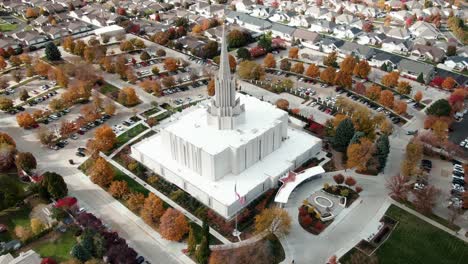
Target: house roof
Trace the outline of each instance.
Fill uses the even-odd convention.
[[[281,24],[277,23],[272,23],[272,30],[280,32],[286,34],[292,35],[295,30],[295,28]]]
[[[437,71],[436,76],[439,76],[444,78],[451,77],[460,85],[467,85],[468,83],[468,77],[463,75],[454,73],[450,71],[445,70],[438,68]]]
[[[422,54],[423,53],[430,53],[432,57],[436,58],[440,60],[441,59],[445,56],[445,52],[441,49],[433,46],[429,46],[420,44],[417,44],[413,46],[413,51],[417,50],[418,51]]]
[[[320,36],[318,33],[302,29],[296,29],[293,34],[294,37],[308,41],[310,41],[314,43],[320,40]]]
[[[348,51],[348,52],[357,54],[362,56],[366,58],[370,58],[375,52],[374,49],[371,48],[367,46],[358,44],[353,42],[348,42],[347,40],[340,48],[340,50]]]
[[[383,52],[377,52],[373,59],[379,61],[389,61],[396,65],[397,64],[403,59],[399,56],[394,55],[389,53]]]
[[[428,64],[415,61],[414,60],[402,59],[398,65],[398,69],[401,71],[412,72],[417,74],[415,75],[419,75],[421,73],[426,77],[434,71],[434,66]]]

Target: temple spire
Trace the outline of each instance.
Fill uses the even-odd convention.
[[[229,56],[227,47],[225,30],[225,26],[223,25],[222,35],[221,40],[221,49],[219,70],[218,74],[218,78],[223,79],[229,79],[231,76],[229,61]]]

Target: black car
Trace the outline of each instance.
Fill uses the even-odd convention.
[[[465,182],[463,181],[465,180],[459,179],[454,178],[452,181],[452,183],[462,185],[460,186],[464,186]]]
[[[451,173],[454,175],[460,177],[464,177],[464,173],[462,173],[458,171],[455,171],[455,170]]]
[[[139,264],[143,263],[145,259],[144,258],[143,256],[139,256],[136,260],[136,263]]]
[[[127,127],[131,125],[128,121],[124,121],[122,124],[125,126],[127,126]]]
[[[60,148],[64,148],[65,146],[66,145],[62,142],[58,142],[57,144],[56,142],[56,146]]]
[[[107,114],[104,114],[102,117],[102,119],[106,120],[110,119],[111,116]]]
[[[25,111],[25,108],[21,106],[19,106],[15,108],[19,111]]]
[[[82,147],[80,147],[76,149],[80,152],[85,152],[86,150],[86,148]]]
[[[432,168],[432,161],[424,159],[422,160],[421,161],[422,166],[428,167]]]
[[[77,153],[76,151],[76,156],[80,157],[84,157],[87,156],[83,153],[78,151]]]

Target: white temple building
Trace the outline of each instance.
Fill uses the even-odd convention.
[[[260,195],[277,185],[279,178],[319,153],[323,144],[320,139],[288,126],[288,113],[272,105],[253,97],[236,93],[236,82],[230,71],[226,41],[223,32],[219,73],[215,80],[215,96],[211,99],[185,110],[170,122],[161,125],[161,132],[132,146],[132,157],[170,182],[176,185],[228,220]],[[241,202],[234,189],[246,202]]]

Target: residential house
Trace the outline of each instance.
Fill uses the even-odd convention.
[[[203,47],[206,43],[196,38],[189,36],[185,36],[176,40],[178,43],[182,44],[183,49],[188,52],[193,52],[191,51],[197,50]]]
[[[10,37],[4,36],[0,36],[0,48],[6,50],[11,47],[12,49],[16,50],[20,48],[21,46],[19,41]]]
[[[52,40],[56,40],[60,39],[69,35],[69,33],[67,29],[66,29],[61,25],[57,25],[55,26],[44,26],[39,28],[38,31],[38,32],[42,33],[47,36],[48,36],[48,38]]]
[[[252,16],[262,18],[267,18],[271,16],[275,11],[275,9],[270,7],[268,7],[261,5],[254,5],[256,6],[252,7],[252,12],[249,14]]]
[[[310,24],[307,16],[303,15],[298,15],[291,17],[289,22],[288,25],[294,27],[296,27],[309,28]]]
[[[463,71],[468,70],[468,59],[467,57],[457,56],[452,56],[450,57],[446,57],[448,58],[444,61],[444,65],[450,69],[452,70],[459,71]]]
[[[339,53],[340,57],[346,57],[347,55],[351,55],[358,58],[362,60],[363,59],[368,60],[372,58],[375,53],[374,49],[367,46],[361,45],[353,42],[349,42],[347,41],[340,47],[339,48]]]
[[[44,26],[48,24],[49,24],[49,20],[47,16],[39,16],[38,18],[34,19],[31,23],[31,25],[38,27]]]
[[[273,36],[277,36],[284,39],[288,40],[292,40],[293,33],[295,30],[295,28],[281,24],[277,23],[272,23],[271,31]]]
[[[402,57],[394,55],[389,53],[383,52],[377,52],[369,61],[369,65],[376,67],[382,67],[383,64],[386,64],[388,72],[397,69],[399,63],[402,59]]]
[[[317,45],[316,45],[320,40],[320,36],[318,33],[309,31],[304,29],[296,29],[293,33],[293,37],[297,40],[301,41],[302,45],[313,49],[317,49]]]
[[[226,6],[225,5],[217,4],[211,4],[211,5],[205,2],[199,2],[192,6],[195,6],[194,9],[196,13],[208,18],[215,17],[223,17],[225,14],[225,10]]]
[[[13,37],[20,41],[25,45],[23,46],[39,48],[45,46],[45,45],[48,41],[48,37],[39,33],[35,31],[20,31],[22,32],[17,32],[12,34]]]
[[[344,14],[344,13],[340,15],[338,15],[335,19],[335,21],[337,24],[350,25],[357,21],[358,20],[357,17],[348,14]]]
[[[357,37],[357,43],[361,44],[362,45],[368,45],[379,46],[382,44],[383,40],[387,38],[386,34],[373,32],[369,33],[364,32]]]
[[[382,43],[382,50],[393,53],[406,54],[408,53],[409,49],[409,41],[390,37],[387,37]]]
[[[429,64],[423,63],[417,61],[405,59],[403,59],[399,62],[398,66],[398,70],[399,70],[401,75],[415,80],[422,74],[425,83],[429,83],[433,78],[435,73],[435,67]]]
[[[251,13],[252,11],[252,7],[254,4],[255,3],[251,0],[235,0],[231,2],[231,5],[234,5],[236,9],[236,11],[241,12],[247,13]]]
[[[277,11],[273,13],[268,19],[273,22],[279,22],[288,23],[290,20],[292,16],[289,16],[291,15],[287,12]],[[296,13],[295,15],[297,15]]]
[[[20,252],[18,256],[15,258],[9,253],[3,256],[0,256],[0,263],[17,264],[40,264],[42,260],[42,259],[39,254],[38,254],[33,250],[31,249],[25,252]]]
[[[69,21],[65,28],[67,28],[69,32],[73,35],[84,33],[92,30],[93,28],[92,26],[81,21]]]
[[[409,30],[414,36],[419,37],[426,39],[437,39],[443,36],[438,29],[436,29],[434,25],[430,23],[422,21],[416,21],[410,28],[409,26]]]
[[[445,57],[445,53],[442,49],[432,46],[425,45],[419,44],[417,44],[413,46],[412,55],[417,56],[422,59],[427,60],[429,60],[433,62],[441,62]]]
[[[409,12],[405,10],[399,10],[401,11],[390,12],[390,16],[392,17],[392,21],[401,22],[399,23],[405,22],[407,18],[412,16],[413,15]]]
[[[468,77],[462,74],[455,73],[453,72],[438,68],[437,71],[437,76],[444,78],[450,77],[454,79],[459,86],[468,86]]]
[[[329,10],[325,8],[321,8],[317,6],[311,6],[305,11],[305,15],[317,19],[323,19],[323,20],[327,18],[327,14],[329,13]]]
[[[57,3],[51,3],[42,6],[42,9],[50,14],[61,13],[61,12],[65,12],[66,10],[65,6],[62,5]]]
[[[325,38],[320,41],[320,48],[323,52],[327,53],[334,52],[338,52],[340,47],[344,44],[344,41],[342,40],[338,40],[329,38]]]
[[[336,37],[339,38],[354,39],[358,37],[359,35],[363,33],[362,30],[354,27],[342,26],[335,27],[333,32]]]
[[[229,23],[234,23],[246,28],[252,31],[259,32],[263,32],[272,28],[272,23],[264,19],[259,18],[248,15],[247,14],[233,11],[232,11],[227,14],[226,19]]]
[[[332,22],[325,20],[318,20],[311,23],[310,28],[311,31],[315,32],[319,32],[331,33],[333,32],[336,25],[334,22]]]

